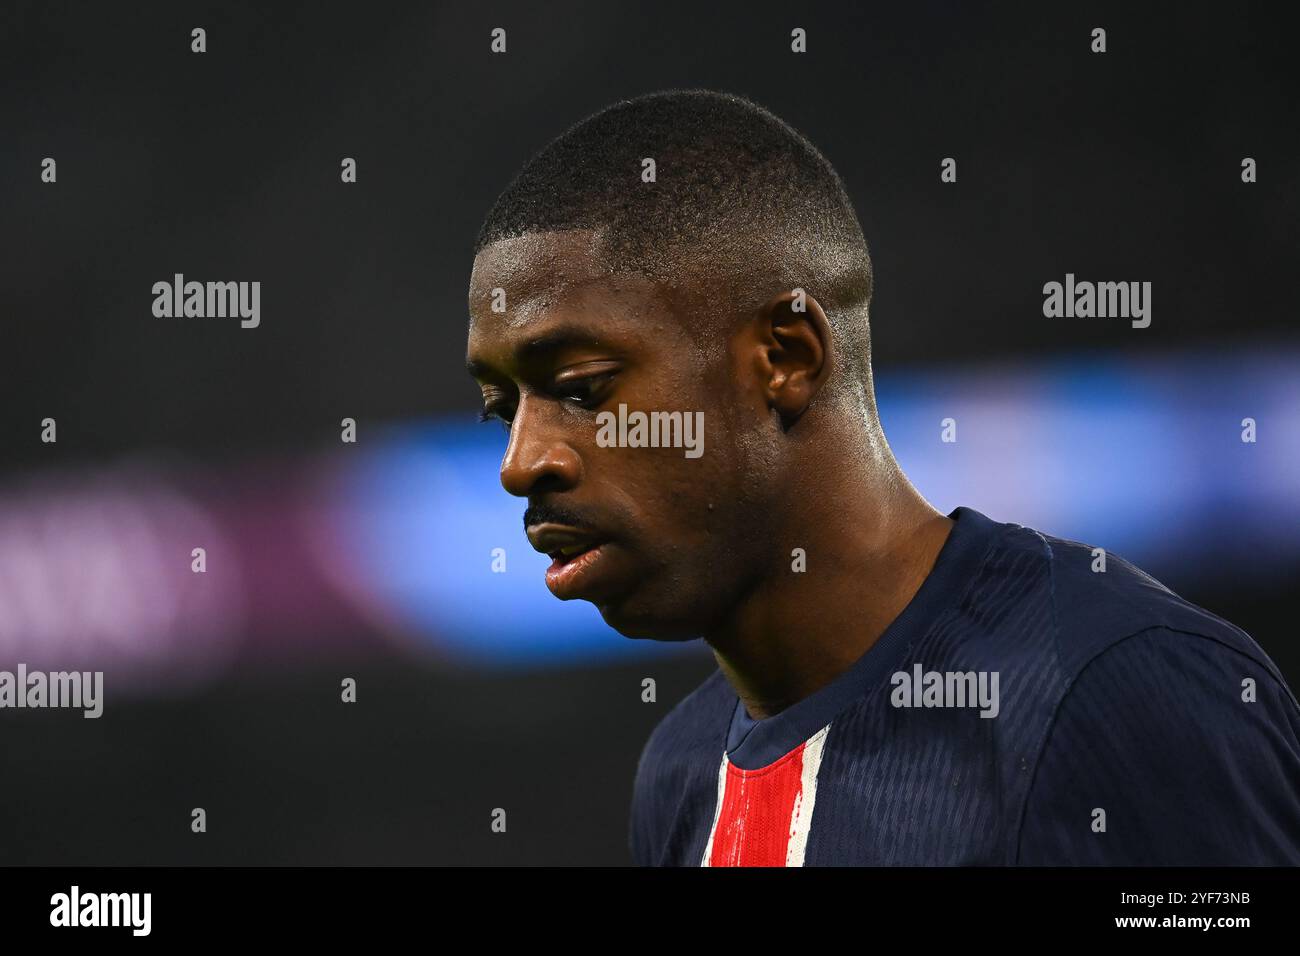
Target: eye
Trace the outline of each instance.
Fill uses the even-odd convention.
[[[487,422],[493,420],[498,421],[507,433],[511,430],[511,422],[496,408],[489,407],[482,410],[479,416],[479,422]]]
[[[600,403],[607,386],[613,377],[612,371],[558,382],[553,389],[554,394],[561,399],[586,408],[594,407]]]

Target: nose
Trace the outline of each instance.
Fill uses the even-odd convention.
[[[546,421],[545,409],[526,397],[520,400],[511,423],[509,442],[499,471],[502,487],[513,496],[523,497],[548,491],[566,490],[576,485],[581,476],[581,458],[565,440],[555,423]]]

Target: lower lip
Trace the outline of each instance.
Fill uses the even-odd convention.
[[[563,599],[578,597],[581,591],[592,582],[594,570],[599,564],[604,553],[605,545],[598,545],[566,562],[554,561],[546,572],[546,585],[556,597]]]

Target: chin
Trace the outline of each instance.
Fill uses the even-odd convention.
[[[691,618],[666,614],[663,605],[648,609],[642,601],[638,607],[629,601],[605,603],[597,607],[606,624],[625,637],[639,639],[651,639],[665,641],[682,641],[698,639],[704,630]]]

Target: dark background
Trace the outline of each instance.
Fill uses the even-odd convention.
[[[616,99],[668,87],[710,87],[748,95],[809,135],[843,175],[875,257],[873,348],[876,368],[994,360],[1019,362],[1075,350],[1223,349],[1296,339],[1293,292],[1300,200],[1293,38],[1264,6],[1143,5],[793,4],[736,3],[409,5],[7,3],[0,32],[0,416],[4,479],[93,470],[139,454],[180,458],[202,471],[336,443],[340,414],[375,423],[477,409],[478,392],[463,370],[471,242],[490,204],[528,156],[573,122]],[[295,863],[623,863],[630,784],[640,747],[659,718],[713,669],[707,650],[655,664],[660,704],[639,702],[640,663],[499,673],[403,654],[370,633],[345,634],[336,656],[301,651],[271,666],[258,654],[277,642],[274,631],[245,635],[251,653],[213,682],[113,704],[112,721],[0,712],[0,862],[56,864]],[[1041,283],[1065,275],[1146,279],[1156,286],[1157,321],[1137,335],[1124,322],[1054,323],[1041,317]],[[146,289],[172,275],[262,280],[262,328],[246,333],[230,321],[155,321]],[[1299,668],[1285,590],[1244,592],[1203,582],[1181,593],[1251,631],[1295,683]],[[338,654],[364,689],[362,705],[338,707]],[[43,446],[33,422],[58,417],[59,444]],[[938,162],[958,157],[959,186],[939,184]],[[487,812],[509,807],[509,834],[490,833]],[[209,810],[208,835],[188,832],[191,806]],[[1260,184],[1240,183],[1241,157],[1258,159]],[[358,184],[339,184],[341,157],[358,159]],[[58,159],[57,187],[39,182],[42,157]],[[792,27],[808,30],[809,54],[788,52]],[[489,31],[507,28],[508,54],[489,54]],[[1092,27],[1108,29],[1108,53],[1088,52]],[[190,53],[192,27],[207,28],[208,53]],[[1148,568],[1178,589],[1180,568]]]

